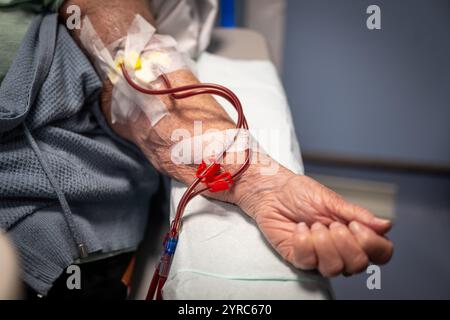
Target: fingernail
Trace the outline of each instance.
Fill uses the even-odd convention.
[[[334,229],[341,226],[341,223],[337,222],[334,222],[330,224],[329,227],[330,229]]]
[[[373,220],[375,223],[382,225],[388,225],[392,222],[390,220],[386,219],[385,219],[374,217]]]
[[[350,230],[354,232],[359,232],[361,229],[359,223],[355,221],[352,221],[349,225]]]
[[[311,226],[311,230],[319,230],[321,228],[321,224],[317,222],[316,222]]]
[[[302,222],[297,224],[297,229],[299,232],[303,232],[308,230],[308,225],[307,227],[306,223]]]

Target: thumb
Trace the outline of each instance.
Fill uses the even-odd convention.
[[[373,230],[378,234],[382,235],[388,232],[392,226],[392,224],[389,220],[385,219],[378,218],[372,213],[368,210],[357,205],[345,201],[338,206],[337,206],[335,214],[348,223],[352,221],[356,221],[361,223],[365,225]]]

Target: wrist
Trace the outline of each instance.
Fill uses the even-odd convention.
[[[242,176],[236,181],[230,195],[230,201],[238,206],[248,215],[255,220],[260,207],[268,205],[276,195],[277,190],[281,189],[291,177],[296,175],[294,173],[279,164],[274,160],[268,156],[259,154],[259,161],[249,166],[248,170],[244,172]],[[272,169],[268,170],[271,165]]]

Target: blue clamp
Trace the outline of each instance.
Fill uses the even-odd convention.
[[[164,253],[172,255],[175,253],[176,248],[178,240],[178,238],[174,237],[169,237],[166,242],[165,246],[165,250]]]

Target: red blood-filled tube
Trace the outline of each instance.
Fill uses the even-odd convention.
[[[235,180],[239,179],[245,171],[249,167],[251,154],[249,147],[245,151],[245,162],[233,173],[220,173],[217,167],[219,160],[225,156],[227,150],[225,150],[209,166],[202,165],[197,172],[196,178],[187,189],[183,195],[177,207],[176,214],[171,226],[170,230],[164,242],[164,252],[161,258],[153,276],[146,299],[151,300],[155,298],[155,292],[157,300],[162,299],[162,288],[168,276],[175,251],[181,224],[181,220],[186,206],[191,199],[205,191],[209,191],[213,192],[227,189],[231,187]],[[248,125],[240,102],[237,96],[229,89],[221,85],[201,83],[172,88],[166,74],[161,76],[167,88],[163,89],[151,89],[142,87],[133,81],[130,76],[123,63],[121,69],[124,77],[130,86],[142,93],[152,95],[169,95],[172,99],[179,100],[198,95],[205,94],[217,95],[225,99],[232,104],[238,115],[236,126],[237,129],[248,129]],[[195,190],[202,181],[208,186]],[[210,172],[210,179],[205,181],[205,175]]]

